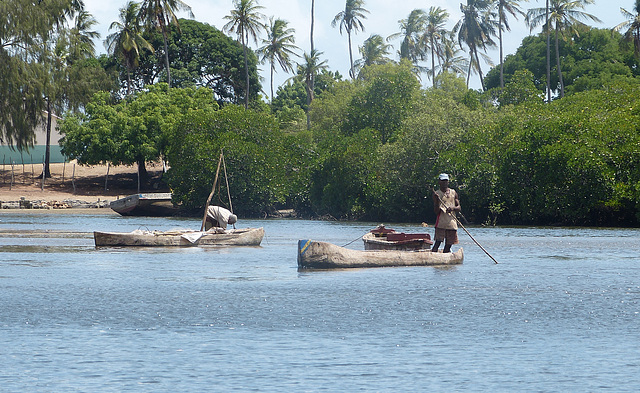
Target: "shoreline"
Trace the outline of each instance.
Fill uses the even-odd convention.
[[[50,164],[51,177],[42,181],[42,167],[37,171],[31,166],[17,165],[11,166],[3,165],[0,171],[0,213],[7,212],[62,212],[77,213],[96,212],[102,210],[106,212],[117,214],[110,209],[109,203],[116,200],[138,192],[137,166],[121,166],[99,165],[93,166],[79,165],[74,162],[69,163],[54,163]],[[151,181],[149,186],[139,192],[163,192],[161,180],[163,166],[158,163],[148,163],[147,168]]]

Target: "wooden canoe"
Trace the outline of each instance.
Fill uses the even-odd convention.
[[[344,268],[411,266],[438,266],[462,264],[463,260],[463,250],[461,247],[458,251],[451,253],[433,252],[429,250],[407,251],[385,250],[354,250],[334,245],[330,243],[307,240],[298,240],[298,264],[299,268],[327,269]]]
[[[96,246],[138,246],[143,247],[166,246],[259,246],[264,236],[264,228],[258,228],[230,229],[229,230],[209,231],[204,232],[187,230],[161,231],[147,231],[137,230],[130,232],[94,232],[94,240]]]
[[[110,202],[110,208],[121,215],[128,216],[152,216],[157,217],[172,216],[176,214],[178,210],[171,201],[172,193],[140,193],[130,195]]]
[[[409,234],[396,232],[394,231],[382,234],[378,234],[373,229],[371,232],[367,233],[362,237],[365,250],[394,250],[403,251],[418,250],[422,249],[426,250],[430,249],[433,244],[429,234]]]

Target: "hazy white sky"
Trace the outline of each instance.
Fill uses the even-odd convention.
[[[365,0],[364,8],[370,11],[364,23],[365,31],[358,31],[352,38],[354,61],[360,57],[358,47],[372,34],[378,34],[384,37],[399,32],[399,20],[406,19],[412,10],[419,8],[427,10],[432,6],[440,7],[448,11],[450,15],[448,26],[450,30],[460,18],[460,0],[433,0],[429,1],[407,0],[399,2],[384,0]],[[345,79],[348,74],[349,65],[348,44],[346,35],[341,35],[338,27],[331,27],[331,20],[345,7],[345,0],[315,0],[315,18],[314,41],[315,48],[323,53],[323,57],[332,71],[339,71]],[[267,18],[272,16],[286,20],[296,33],[296,45],[306,52],[310,51],[310,38],[311,0],[258,0],[258,4],[264,7],[261,11]],[[108,33],[111,22],[118,20],[119,10],[126,4],[126,0],[115,1],[97,0],[85,0],[86,9],[99,21],[96,29],[101,35],[101,42],[96,45],[96,49],[102,54],[106,51],[102,42]],[[221,29],[225,22],[224,17],[229,14],[233,7],[233,0],[182,0],[192,7],[195,20],[209,24]],[[586,6],[585,11],[601,19],[603,23],[594,25],[601,28],[610,28],[625,20],[620,11],[621,7],[631,11],[635,0],[596,0],[594,4]],[[510,22],[512,30],[506,33],[504,45],[505,55],[515,53],[523,38],[531,33],[525,25],[522,16],[517,21],[511,17]],[[545,7],[545,0],[520,1],[521,10],[525,11],[531,8]],[[263,89],[268,92],[269,80],[268,65],[262,65],[261,70]],[[278,69],[274,82],[274,89],[291,76]],[[488,52],[494,63],[499,64],[499,54],[497,49]],[[480,85],[478,76],[472,76],[470,87],[478,89]],[[399,49],[399,42],[393,40],[394,54]],[[423,75],[423,84],[430,86],[431,82]],[[483,65],[484,75],[489,69],[489,65]],[[187,17],[186,13],[179,13],[179,17]],[[250,46],[254,49],[258,47],[252,42]],[[539,28],[532,33],[537,35]]]

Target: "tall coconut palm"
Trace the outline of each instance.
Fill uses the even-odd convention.
[[[623,8],[619,8],[622,14],[627,20],[617,25],[612,29],[615,31],[626,30],[624,33],[625,38],[633,42],[636,56],[640,56],[640,0],[636,0],[634,5],[633,12],[628,11]]]
[[[499,56],[500,58],[500,84],[501,88],[504,88],[504,66],[503,43],[503,30],[511,31],[507,17],[507,13],[510,14],[517,19],[519,14],[525,17],[525,13],[519,8],[519,0],[495,0],[498,11]]]
[[[351,78],[355,78],[353,66],[354,64],[352,52],[351,33],[360,30],[364,31],[364,27],[363,20],[366,19],[366,15],[370,12],[364,8],[364,0],[346,0],[346,3],[344,11],[339,12],[334,18],[331,24],[334,27],[339,24],[340,33],[342,34],[343,29],[347,32],[350,62],[350,67],[349,74]]]
[[[431,53],[431,75],[432,83],[435,84],[435,68],[436,70],[435,61],[436,59],[442,51],[441,47],[443,40],[447,33],[445,26],[449,17],[449,13],[445,10],[439,7],[430,7],[426,17],[426,24],[423,39],[425,47],[429,49]]]
[[[442,45],[441,62],[438,67],[440,73],[445,72],[450,72],[461,75],[465,74],[469,68],[469,62],[466,58],[466,56],[461,55],[462,50],[457,42],[455,31],[449,31],[447,35],[443,36]]]
[[[560,97],[564,97],[564,83],[561,69],[561,65],[559,49],[559,37],[563,31],[569,31],[578,35],[578,26],[586,26],[580,20],[590,20],[596,22],[602,22],[596,16],[581,11],[586,5],[594,3],[594,0],[550,0],[549,5],[549,9],[548,20],[545,24],[544,28],[548,30],[553,26],[555,38],[556,63],[560,87]],[[547,10],[544,8],[534,8],[527,11],[527,21],[532,29],[542,24],[546,19],[546,14]]]
[[[354,63],[354,68],[358,70],[371,65],[388,63],[392,61],[388,56],[392,45],[388,44],[383,37],[377,34],[373,34],[363,42],[363,46],[359,47],[359,51],[362,57]]]
[[[288,28],[288,22],[281,19],[274,19],[272,16],[267,32],[268,38],[261,41],[264,45],[258,49],[258,53],[261,57],[261,62],[270,62],[270,74],[271,78],[270,83],[271,101],[274,97],[273,84],[273,79],[276,61],[279,64],[282,70],[288,73],[294,71],[291,59],[292,56],[298,56],[295,51],[299,48],[295,44],[294,28]]]
[[[460,44],[465,43],[469,49],[470,59],[470,66],[467,78],[468,85],[472,66],[477,70],[480,78],[482,88],[484,91],[484,83],[479,56],[479,50],[485,50],[489,47],[495,47],[495,43],[491,37],[495,35],[496,25],[495,16],[490,10],[491,0],[467,0],[466,5],[461,3],[460,8],[463,17],[457,23],[454,28],[458,35],[458,40]]]
[[[410,61],[413,65],[415,74],[419,75],[423,68],[417,63],[425,57],[425,49],[422,43],[422,37],[426,28],[427,19],[427,15],[425,11],[421,9],[413,9],[406,19],[398,20],[400,32],[390,35],[387,40],[402,38],[400,49],[398,53],[401,60],[406,59]]]
[[[328,68],[327,61],[325,60],[321,60],[320,57],[323,53],[316,50],[310,53],[304,53],[304,63],[298,63],[297,70],[298,75],[301,75],[304,79],[305,88],[307,95],[307,108],[306,112],[307,118],[307,128],[310,129],[310,124],[309,109],[311,104],[314,99],[314,87],[315,75]]]
[[[248,40],[252,38],[257,45],[259,33],[266,28],[262,21],[265,17],[258,11],[264,7],[258,5],[256,0],[234,0],[234,8],[229,15],[223,18],[229,21],[224,25],[224,30],[229,33],[234,33],[238,36],[243,47],[246,83],[245,100],[245,108],[248,108],[250,88],[249,73],[247,51]]]
[[[129,1],[124,7],[120,9],[119,20],[111,23],[109,30],[116,30],[105,38],[105,45],[109,53],[123,61],[127,72],[127,95],[131,95],[131,73],[139,64],[140,54],[141,50],[146,49],[154,53],[154,47],[142,36],[141,27],[141,22],[139,16],[140,5],[134,1]]]
[[[83,9],[78,12],[74,20],[74,23],[69,32],[70,56],[68,61],[76,61],[76,60],[89,58],[95,56],[95,48],[94,39],[98,39],[100,35],[97,31],[91,30],[98,22],[92,15]]]
[[[169,64],[168,37],[169,27],[172,23],[180,31],[178,19],[175,13],[182,10],[188,12],[189,17],[194,17],[193,13],[190,6],[180,0],[142,0],[140,8],[140,15],[142,20],[146,22],[149,26],[154,26],[162,33],[164,46],[164,54],[165,66],[167,74],[167,83],[171,87],[171,77]]]

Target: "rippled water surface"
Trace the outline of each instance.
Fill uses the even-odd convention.
[[[128,218],[107,214],[92,215],[1,212],[0,223],[0,392],[82,392],[314,391],[517,391],[636,392],[640,390],[640,231],[631,229],[522,228],[468,228],[471,234],[501,263],[497,265],[461,230],[460,237],[465,253],[464,265],[447,268],[416,267],[318,271],[298,271],[296,259],[297,239],[309,238],[362,249],[361,237],[375,223],[341,223],[295,220],[240,220],[237,227],[264,226],[266,235],[261,247],[233,248],[97,248],[93,246],[92,230],[130,231],[136,229],[199,228],[199,219]],[[424,231],[413,225],[387,225],[406,232]]]

